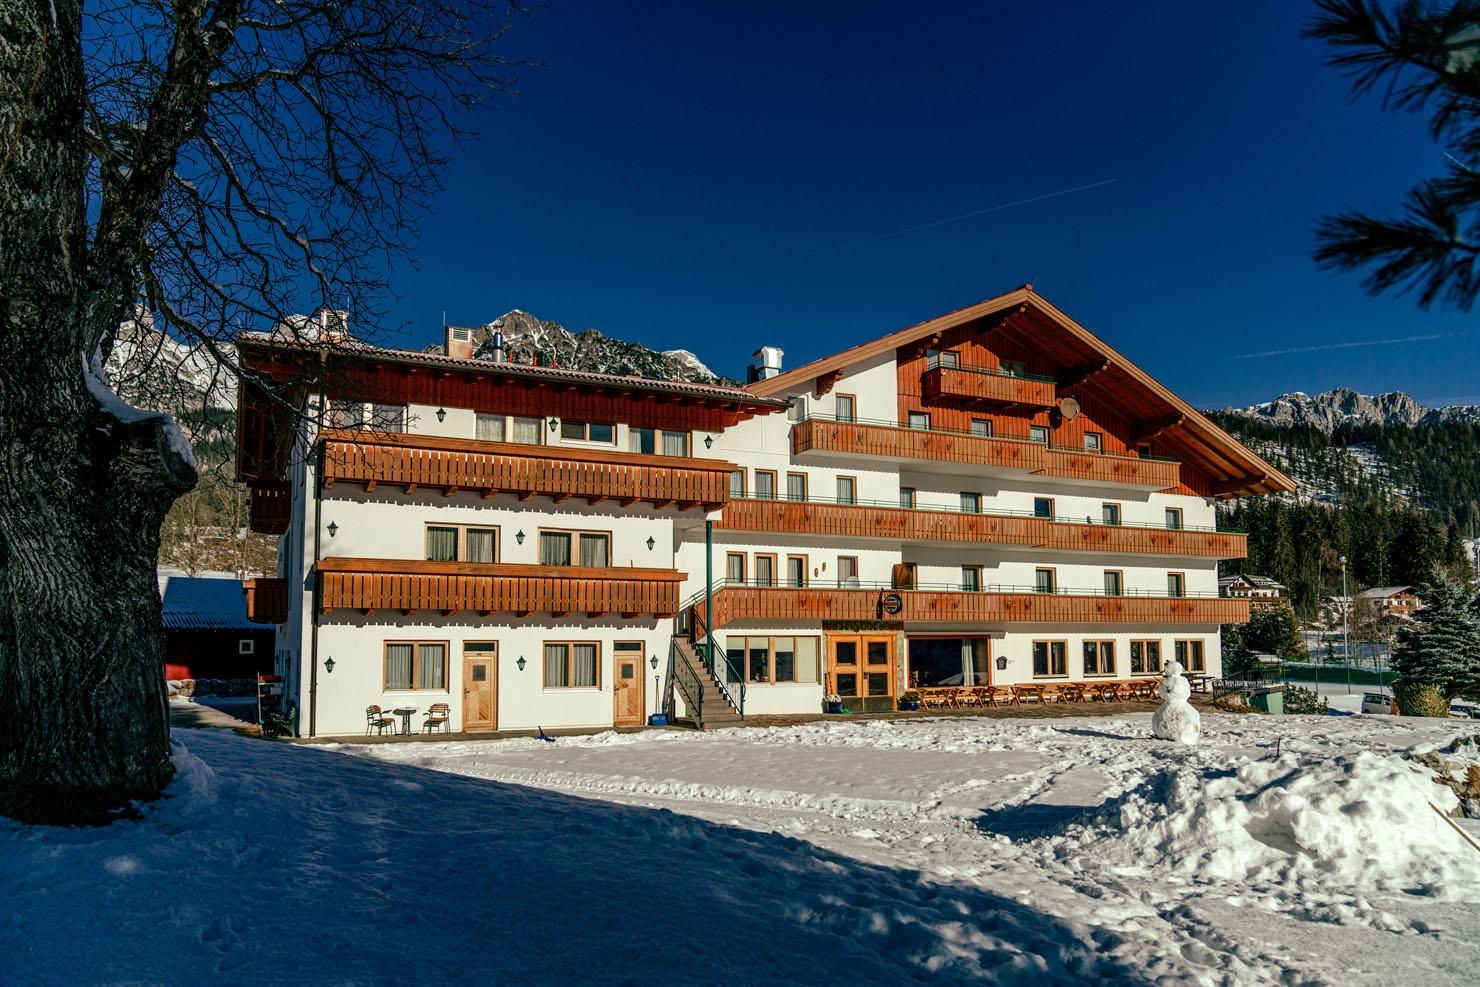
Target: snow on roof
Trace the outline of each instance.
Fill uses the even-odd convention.
[[[1237,574],[1237,575],[1219,578],[1219,586],[1226,587],[1242,582],[1254,588],[1271,589],[1285,589],[1285,586],[1269,577],[1247,574]]]
[[[163,572],[158,576],[163,604],[163,621],[166,629],[261,630],[264,626],[250,621],[247,616],[245,594],[240,580],[231,573],[211,573],[193,577],[181,574]]]
[[[1357,594],[1358,599],[1383,599],[1413,591],[1413,586],[1390,586],[1388,587],[1379,587],[1365,590]]]

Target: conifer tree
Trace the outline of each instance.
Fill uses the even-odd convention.
[[[1480,680],[1480,608],[1462,585],[1445,579],[1421,586],[1418,595],[1424,606],[1416,615],[1412,624],[1399,630],[1391,664],[1400,677],[1397,688],[1400,706],[1409,713],[1425,708],[1418,715],[1447,715],[1448,701],[1456,696],[1473,693]]]

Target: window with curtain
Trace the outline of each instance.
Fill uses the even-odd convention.
[[[807,478],[805,474],[797,473],[787,473],[787,499],[793,501],[807,501]]]
[[[794,637],[774,638],[772,644],[773,665],[774,671],[771,681],[779,683],[788,683],[796,681],[796,642]]]
[[[904,508],[914,508],[916,504],[916,487],[900,487],[900,506]]]
[[[972,435],[982,437],[991,437],[993,433],[992,421],[988,419],[972,419],[970,431]]]
[[[806,558],[799,556],[789,556],[787,560],[787,578],[789,586],[797,588],[806,587]]]
[[[728,553],[726,557],[726,581],[730,583],[741,584],[745,583],[745,556],[740,553]]]
[[[1092,432],[1086,432],[1083,436],[1083,447],[1086,452],[1100,452],[1102,447],[1102,437],[1100,433]]]
[[[542,419],[536,418],[515,416],[511,420],[510,440],[516,443],[529,444],[540,444],[542,433]]]
[[[568,663],[568,656],[569,646],[561,644],[546,644],[544,650],[544,688],[558,688],[570,686]]]
[[[960,510],[964,513],[981,513],[982,500],[980,492],[960,492]]]
[[[375,404],[371,406],[371,426],[379,431],[399,433],[404,432],[406,427],[406,409],[403,405]]]
[[[1130,642],[1130,671],[1131,675],[1154,674],[1161,672],[1161,661],[1160,642],[1153,640]]]
[[[763,555],[757,555],[755,562],[756,584],[762,586],[773,586],[775,578],[775,556]]]
[[[907,414],[907,421],[909,429],[924,430],[929,430],[931,426],[930,416],[928,413],[912,411]]]
[[[1035,591],[1039,593],[1046,593],[1051,594],[1055,592],[1056,581],[1054,569],[1037,569],[1035,572]]]
[[[961,589],[966,592],[979,592],[982,588],[982,567],[969,565],[961,568]]]
[[[334,428],[349,429],[356,429],[364,427],[364,404],[360,402],[335,399],[329,401],[327,419],[329,425]]]
[[[665,430],[662,434],[662,454],[666,456],[685,457],[689,455],[689,433],[680,431],[673,431]]]
[[[1104,503],[1102,506],[1102,520],[1104,524],[1118,526],[1121,522],[1121,506],[1117,503]]]
[[[1084,641],[1083,646],[1084,675],[1112,675],[1116,674],[1115,657],[1115,645],[1113,641]]]
[[[550,566],[566,566],[571,565],[571,537],[569,533],[561,532],[540,532],[540,564]]]
[[[629,451],[636,453],[651,454],[656,453],[656,431],[651,428],[643,428],[631,427],[629,431]]]
[[[838,579],[845,584],[850,583],[857,583],[859,576],[858,558],[850,556],[839,556],[838,561]]]
[[[744,498],[746,493],[745,471],[742,467],[731,472],[730,477],[730,497],[735,499]]]
[[[1172,530],[1181,530],[1183,514],[1181,509],[1169,508],[1165,512],[1165,527]]]
[[[969,676],[968,684],[979,685],[988,685],[990,674],[990,643],[988,638],[968,638],[963,643],[964,657]]]
[[[449,562],[457,561],[458,529],[454,527],[428,526],[426,530],[426,557],[428,561]]]
[[[1033,666],[1034,677],[1063,676],[1067,675],[1067,644],[1063,641],[1037,641],[1032,644]]]
[[[1103,575],[1104,581],[1104,591],[1106,596],[1118,597],[1122,595],[1123,591],[1123,576],[1121,572],[1116,570],[1106,570]]]
[[[475,437],[479,440],[500,442],[505,441],[505,416],[501,414],[493,414],[477,413],[475,421]]]
[[[469,528],[466,532],[466,562],[493,563],[497,561],[496,554],[496,530],[487,528]]]
[[[801,637],[795,639],[796,647],[796,681],[800,683],[815,683],[820,681],[820,642],[818,637]]]
[[[842,422],[852,422],[856,420],[856,401],[854,396],[850,395],[838,394],[835,400],[835,419]]]
[[[572,645],[573,656],[572,687],[590,688],[598,685],[598,649],[595,643],[585,643]]]
[[[1030,426],[1029,431],[1029,437],[1032,442],[1043,444],[1048,444],[1049,440],[1048,428],[1044,426]]]
[[[836,481],[837,499],[838,504],[850,505],[856,503],[856,480],[851,477],[839,476]]]
[[[755,497],[762,499],[774,499],[776,495],[776,473],[772,471],[757,470],[754,475],[755,491]]]
[[[386,644],[385,655],[385,690],[411,690],[413,681],[414,645],[409,643]]]
[[[1179,573],[1168,573],[1167,579],[1168,595],[1169,597],[1179,598],[1185,595],[1185,578],[1183,574]]]
[[[1174,642],[1174,651],[1176,659],[1186,671],[1195,672],[1203,672],[1205,668],[1204,641],[1199,640],[1179,640]]]
[[[416,679],[416,688],[423,690],[446,691],[446,645],[439,643],[418,644]]]
[[[609,563],[609,540],[606,534],[583,534],[579,537],[580,549],[580,565],[588,567],[607,567]]]

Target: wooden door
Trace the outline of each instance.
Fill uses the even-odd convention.
[[[838,695],[846,708],[856,712],[888,712],[895,708],[895,634],[866,635],[830,635],[827,639],[828,669],[828,692]]]
[[[494,657],[470,657],[465,654],[463,662],[463,708],[462,727],[464,731],[491,731],[497,728],[496,680],[497,663]]]
[[[618,653],[615,658],[614,713],[614,726],[640,725],[643,721],[644,699],[644,685],[642,675],[642,657],[640,653],[630,656]]]

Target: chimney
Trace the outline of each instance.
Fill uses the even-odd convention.
[[[444,351],[448,357],[460,359],[471,359],[473,354],[472,329],[464,327],[446,326],[445,331],[446,335]]]
[[[319,341],[333,343],[344,342],[349,339],[348,324],[349,312],[322,308],[317,313],[319,328]]]
[[[505,339],[501,331],[495,329],[490,340],[491,356],[492,361],[498,363],[506,362],[506,357]]]
[[[754,362],[749,369],[748,378],[751,382],[771,378],[781,374],[783,353],[781,348],[773,346],[762,346],[753,355]]]

